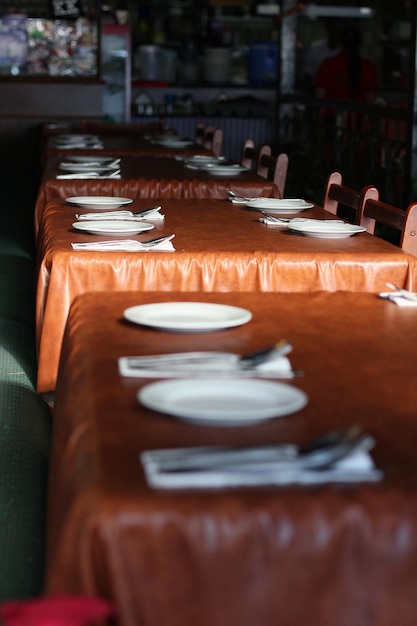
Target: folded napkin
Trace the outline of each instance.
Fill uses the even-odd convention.
[[[378,294],[380,298],[386,299],[394,303],[398,306],[403,307],[417,307],[417,293],[412,292],[404,289],[405,290],[401,290],[390,292],[381,292]]]
[[[381,480],[383,476],[382,472],[376,468],[368,449],[373,446],[373,440],[367,436],[360,441],[358,446],[341,458],[328,466],[310,467],[301,463],[297,447],[286,444],[273,447],[247,449],[240,452],[235,450],[240,456],[233,458],[227,450],[223,452],[220,448],[187,449],[162,450],[145,451],[139,456],[149,485],[156,488],[171,488],[175,489],[276,486],[295,485],[317,485],[331,482],[342,483],[372,482]]]
[[[140,221],[147,220],[163,221],[166,217],[160,213],[161,207],[159,206],[153,210],[139,215],[132,212],[123,210],[117,211],[99,212],[80,214],[75,214],[78,221],[107,220],[115,220]]]
[[[103,251],[136,251],[140,252],[155,251],[176,251],[171,241],[167,239],[154,243],[142,243],[136,240],[121,240],[96,241],[85,243],[71,243],[72,248],[76,250]]]
[[[119,358],[119,372],[121,376],[135,377],[182,378],[203,378],[212,377],[213,374],[237,378],[293,378],[296,374],[292,369],[289,359],[280,353],[276,356],[272,353],[268,359],[257,364],[243,363],[241,357],[237,354],[217,352],[185,352],[180,353],[145,356],[123,357]]]
[[[108,601],[94,597],[79,597],[56,596],[37,598],[30,600],[4,602],[0,607],[0,615],[1,623],[5,626],[91,626],[109,618],[114,615],[114,608]]]

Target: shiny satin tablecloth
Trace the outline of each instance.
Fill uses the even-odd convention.
[[[258,222],[260,214],[229,202],[216,200],[161,200],[164,222],[155,222],[155,229],[133,238],[143,240],[175,232],[175,252],[127,252],[73,251],[70,242],[98,241],[113,238],[84,234],[71,229],[77,213],[89,212],[59,200],[47,204],[38,239],[39,269],[36,308],[38,351],[38,391],[42,393],[52,391],[55,385],[61,341],[70,304],[76,295],[89,291],[109,290],[172,291],[178,290],[201,291],[245,291],[300,292],[322,290],[334,291],[339,290],[375,292],[385,290],[387,281],[409,288],[417,288],[417,257],[403,253],[400,249],[365,232],[348,239],[318,239],[299,236]],[[317,207],[304,214],[318,218],[329,217],[328,213]],[[128,205],[133,211],[149,206],[149,200]]]
[[[47,179],[40,185],[35,208],[35,229],[37,229],[43,209],[47,201],[57,198],[88,195],[100,195],[128,197],[136,199],[146,198],[187,199],[224,199],[228,197],[228,189],[233,190],[236,194],[245,196],[280,197],[277,187],[274,183],[251,172],[246,172],[237,176],[225,177],[214,176],[204,171],[186,168],[182,162],[169,157],[123,157],[120,165],[122,179]]]
[[[103,596],[117,604],[118,626],[257,626],[416,626],[417,569],[417,422],[416,417],[417,309],[405,309],[371,294],[334,293],[284,294],[115,293],[86,294],[74,302],[64,343],[54,411],[54,443],[51,470],[48,540],[47,592],[51,594],[82,594]],[[136,392],[147,380],[118,377],[117,358],[123,356],[193,350],[224,350],[240,354],[272,343],[284,337],[292,342],[291,364],[306,374],[290,383],[308,393],[309,404],[297,413],[252,427],[229,428],[193,426],[138,405]],[[318,435],[354,423],[360,423],[377,441],[371,456],[385,475],[381,483],[352,486],[291,487],[200,491],[158,491],[147,487],[138,454],[146,449],[217,444],[255,445],[289,442],[301,444]],[[144,303],[188,299],[244,306],[253,312],[253,320],[242,327],[205,334],[177,334],[148,330],[122,321],[124,308]]]

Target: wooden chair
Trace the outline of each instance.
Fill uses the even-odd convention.
[[[206,127],[203,142],[203,146],[208,149],[212,151],[215,156],[221,156],[222,149],[223,133],[222,129],[216,128],[212,126]]]
[[[271,153],[271,149],[269,145],[265,145],[260,148],[257,167],[256,171],[259,175],[272,181],[277,185],[280,197],[284,197],[285,186],[289,161],[287,153],[281,153],[275,157]]]
[[[199,145],[202,145],[204,141],[204,137],[206,128],[205,124],[202,122],[200,122],[196,124],[194,136],[194,142]]]
[[[353,189],[342,184],[342,175],[338,172],[334,172],[329,175],[326,186],[323,204],[324,209],[335,215],[339,216],[354,224],[360,225],[360,223],[365,203],[368,199],[379,200],[379,193],[376,187],[372,186],[367,186],[359,191]]]
[[[403,210],[394,206],[375,199],[368,199],[365,204],[363,210],[360,223],[364,226],[369,233],[376,234],[376,225],[382,225],[399,233],[399,238],[398,245],[405,251],[417,256],[417,202],[410,204],[406,210]]]
[[[251,139],[246,139],[244,143],[242,148],[241,165],[252,171],[258,158],[258,152],[256,151],[254,141]]]

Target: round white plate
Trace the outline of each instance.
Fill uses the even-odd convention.
[[[98,165],[93,163],[95,162],[89,163],[74,163],[64,162],[59,165],[59,168],[64,171],[73,172],[80,172],[92,170],[97,173],[102,172],[106,172],[113,168],[109,167],[109,165]]]
[[[272,214],[286,214],[297,213],[313,207],[315,205],[300,199],[288,199],[266,198],[258,198],[247,202],[247,207],[268,212]]]
[[[318,220],[316,224],[306,224],[302,222],[291,222],[287,225],[289,229],[300,233],[308,237],[337,239],[350,237],[358,233],[364,232],[366,229],[361,226],[349,224],[348,223],[342,224],[336,221],[334,227],[329,221],[321,225]]]
[[[167,140],[160,140],[159,142],[162,146],[170,148],[180,148],[187,147],[194,144],[191,140],[171,140],[165,139]]]
[[[251,312],[243,308],[213,303],[193,302],[165,302],[134,306],[124,310],[124,317],[131,322],[167,331],[178,332],[204,332],[233,327],[242,325],[250,321],[252,317]]]
[[[101,156],[93,156],[95,155],[88,156],[84,156],[70,155],[70,162],[80,164],[90,165],[92,163],[99,163],[103,165],[107,163],[111,163],[115,160],[113,157]]]
[[[287,384],[253,379],[239,380],[211,379],[207,380],[189,379],[177,379],[152,383],[142,388],[137,395],[138,401],[150,409],[178,417],[182,420],[196,425],[217,426],[243,426],[257,424],[266,420],[290,414],[303,408],[309,402],[306,394],[300,390]]]
[[[83,207],[87,207],[91,209],[111,209],[119,207],[123,205],[129,204],[134,201],[130,198],[106,196],[80,196],[76,197],[69,197],[65,199],[68,203]]]
[[[224,165],[226,166],[212,165],[208,165],[201,168],[206,172],[213,175],[218,176],[235,176],[248,171],[246,167],[235,165],[230,166]]]
[[[96,235],[106,235],[110,234],[115,235],[134,235],[154,228],[153,224],[145,222],[134,222],[110,220],[107,221],[103,220],[94,220],[90,221],[79,221],[72,224],[74,229]]]
[[[209,155],[193,155],[185,159],[187,163],[191,163],[191,164],[204,166],[208,164],[215,165],[219,165],[227,161],[227,158],[223,156],[221,157],[217,157]]]

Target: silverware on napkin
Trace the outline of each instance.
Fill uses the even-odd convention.
[[[171,241],[176,235],[174,234],[169,235],[141,242],[136,240],[123,240],[121,239],[80,243],[71,243],[72,249],[77,250],[118,251],[143,251],[155,249],[162,251],[176,251],[171,242]]]
[[[375,444],[374,439],[360,428],[354,426],[325,434],[301,447],[291,444],[283,444],[236,448],[225,446],[210,446],[204,447],[151,450],[141,453],[140,457],[149,485],[159,488],[192,488],[249,487],[275,485],[280,486],[293,484],[308,485],[322,484],[328,482],[353,483],[367,481],[371,482],[381,480],[383,473],[375,467],[369,451]]]
[[[278,343],[263,349],[243,355],[224,352],[188,352],[143,356],[119,357],[119,373],[123,376],[138,377],[183,378],[191,377],[198,378],[204,378],[220,372],[222,376],[240,377],[291,378],[302,375],[302,372],[293,370],[286,355],[293,349],[291,345],[286,339]]]

